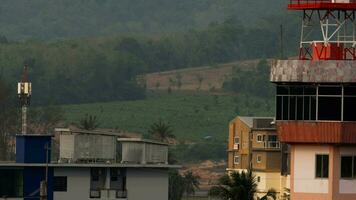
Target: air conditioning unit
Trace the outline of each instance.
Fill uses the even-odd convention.
[[[233,150],[234,149],[235,150],[239,150],[240,148],[240,144],[234,144]]]

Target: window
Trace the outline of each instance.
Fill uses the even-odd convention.
[[[261,155],[257,155],[257,163],[261,163],[262,161],[262,156]]]
[[[23,197],[23,171],[19,169],[0,169],[0,198],[1,198],[5,196],[8,198],[18,198]]]
[[[239,164],[240,162],[240,157],[238,156],[234,156],[234,164]]]
[[[53,181],[53,185],[54,189],[52,189],[56,192],[66,192],[67,190],[67,177],[54,177]]]
[[[356,179],[356,156],[351,156],[347,155],[349,156],[341,156],[341,178],[351,179],[352,178]]]
[[[90,198],[100,198],[101,196],[101,191],[99,190],[95,190],[91,189],[90,192]]]
[[[314,120],[316,115],[315,101],[316,99],[316,86],[296,86],[291,85],[287,86],[277,86],[276,109],[276,120]]]
[[[110,180],[113,181],[111,182],[118,181],[118,175],[119,177],[118,169],[116,168],[111,168],[110,171]]]
[[[234,140],[234,144],[239,144],[239,137],[235,137]]]
[[[261,135],[257,135],[257,142],[262,142],[263,140],[263,136]]]
[[[356,107],[356,84],[348,85],[343,86],[337,85],[322,85],[314,86],[292,85],[277,86],[276,107],[276,113],[275,115],[277,120],[317,120],[348,121],[356,121],[356,112],[352,112]]]
[[[91,180],[94,181],[99,181],[99,172],[100,174],[99,170],[100,171],[98,168],[93,168],[91,171]]]
[[[318,104],[318,119],[321,120],[335,120],[340,121],[341,119],[341,110],[342,100],[341,96],[337,97],[319,97]]]
[[[316,155],[316,178],[328,178],[329,170],[329,156],[327,155]]]
[[[353,157],[351,156],[341,156],[341,177],[344,178],[353,178]]]
[[[259,175],[257,178],[257,182],[260,182],[261,181],[261,177]]]
[[[344,89],[344,121],[356,121],[356,112],[354,112],[354,111],[356,107],[356,87],[354,86],[345,86]]]

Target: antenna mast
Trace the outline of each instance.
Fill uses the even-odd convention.
[[[22,112],[22,134],[25,135],[27,134],[27,114],[28,106],[30,105],[30,101],[32,90],[32,85],[28,78],[28,66],[26,65],[25,64],[24,68],[21,82],[18,83],[18,96],[20,101]]]

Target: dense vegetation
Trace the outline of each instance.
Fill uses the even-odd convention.
[[[256,69],[242,70],[240,68],[236,68],[236,70],[231,80],[226,81],[223,86],[227,90],[237,93],[247,93],[256,96],[264,98],[272,98],[275,92],[273,84],[269,81],[270,69],[270,64],[265,60],[261,60],[257,66]]]
[[[152,124],[162,119],[171,127],[172,133],[181,144],[171,149],[177,160],[182,161],[193,161],[211,159],[217,160],[226,158],[226,145],[229,121],[237,115],[273,116],[274,105],[273,98],[263,98],[242,93],[235,95],[221,95],[201,94],[197,93],[193,95],[172,93],[167,94],[159,94],[149,95],[146,100],[132,101],[123,101],[103,103],[72,105],[64,106],[66,122],[79,122],[84,115],[88,114],[97,116],[101,127],[114,128],[131,132],[137,132],[149,137]]]
[[[222,23],[210,25],[207,29],[199,31],[192,31],[185,33],[167,35],[158,38],[133,36],[121,37],[106,37],[94,39],[82,39],[48,43],[32,41],[22,42],[8,42],[4,37],[0,46],[0,76],[14,83],[20,76],[22,64],[27,64],[31,67],[30,76],[33,81],[34,91],[34,102],[44,104],[49,102],[65,104],[72,103],[99,102],[117,100],[134,100],[144,98],[144,88],[140,88],[136,83],[136,75],[148,72],[162,71],[172,69],[191,67],[246,59],[278,57],[280,51],[278,47],[279,36],[278,31],[263,27],[251,28],[245,28],[236,20],[230,19]],[[288,47],[286,54],[292,49]]]
[[[0,33],[14,39],[25,39],[29,38],[42,39],[53,39],[68,38],[86,36],[92,36],[113,35],[119,33],[148,33],[153,34],[169,32],[186,31],[192,29],[197,29],[206,28],[209,23],[216,22],[220,22],[231,16],[237,17],[247,25],[252,24],[268,16],[281,14],[285,11],[287,1],[277,0],[271,0],[265,1],[257,0],[253,1],[239,0],[225,0],[221,1],[211,0],[152,0],[148,1],[142,0],[65,0],[58,1],[38,0],[25,1],[21,0],[2,0],[0,7]]]

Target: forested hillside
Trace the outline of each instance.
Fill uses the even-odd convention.
[[[102,101],[142,99],[144,95],[144,88],[140,88],[136,83],[136,76],[143,73],[161,71],[221,63],[247,59],[279,57],[280,52],[279,45],[279,30],[260,26],[247,28],[241,27],[238,20],[230,19],[221,23],[212,25],[203,30],[172,34],[160,37],[138,36],[126,36],[106,37],[49,42],[28,41],[24,42],[10,42],[2,37],[0,48],[0,76],[7,81],[16,82],[21,73],[23,64],[28,64],[30,68],[30,76],[33,81],[34,88],[34,102],[41,104],[51,102],[63,104],[70,103],[98,102]],[[286,50],[286,55],[294,55],[297,37],[293,30],[286,25],[286,34],[290,39],[285,42]],[[275,24],[270,23],[271,27]]]
[[[161,33],[180,32],[195,29],[205,29],[210,23],[217,22],[221,22],[231,17],[238,19],[245,25],[252,26],[272,15],[285,15],[287,0],[186,0],[79,0],[9,0],[2,0],[0,6],[0,33],[11,39],[26,39],[30,38],[39,39],[54,39],[69,38],[85,36],[93,36],[114,35],[120,33],[127,33],[154,34]]]

